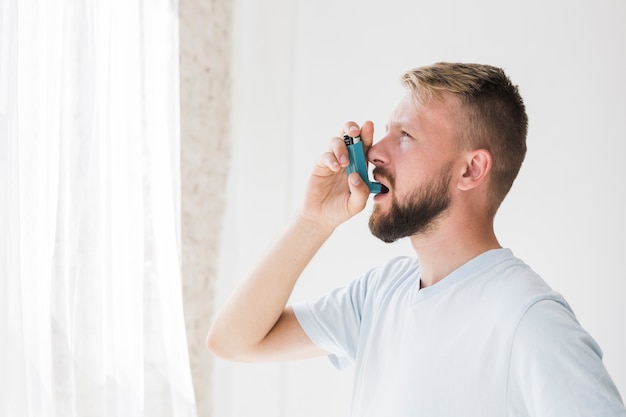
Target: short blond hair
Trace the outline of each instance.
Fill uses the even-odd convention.
[[[491,216],[495,213],[510,189],[519,171],[526,153],[526,139],[528,127],[528,119],[523,101],[516,85],[512,84],[509,78],[502,69],[488,65],[457,63],[437,63],[433,65],[413,69],[404,73],[402,77],[402,83],[409,88],[416,100],[423,104],[431,100],[440,98],[447,93],[459,98],[461,103],[461,110],[457,120],[460,146],[472,149],[485,149],[492,154],[491,197]]]

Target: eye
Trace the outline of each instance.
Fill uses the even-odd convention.
[[[402,140],[403,139],[412,139],[412,137],[409,133],[405,131],[401,131]]]

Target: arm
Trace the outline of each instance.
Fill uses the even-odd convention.
[[[347,182],[344,168],[349,164],[347,150],[341,138],[337,137],[331,141],[330,150],[321,157],[312,172],[303,206],[298,215],[250,274],[236,290],[217,315],[207,337],[207,348],[217,355],[232,360],[255,361],[292,359],[322,355],[326,353],[311,342],[298,323],[293,312],[286,304],[298,278],[308,263],[338,225],[364,209],[370,191],[357,173],[353,173]],[[363,127],[361,135],[366,145],[372,145],[373,127],[369,121]],[[343,131],[358,134],[348,129],[357,126],[350,122]]]

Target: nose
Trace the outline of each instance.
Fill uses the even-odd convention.
[[[383,166],[387,164],[389,160],[388,161],[388,156],[385,148],[386,140],[385,142],[386,136],[372,145],[369,150],[367,156],[369,162],[376,166]]]

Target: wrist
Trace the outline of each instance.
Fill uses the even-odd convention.
[[[325,222],[321,219],[317,217],[308,216],[304,213],[299,213],[295,221],[295,226],[304,233],[305,233],[311,237],[318,237],[324,239],[328,238],[334,231],[337,225],[331,225]]]

